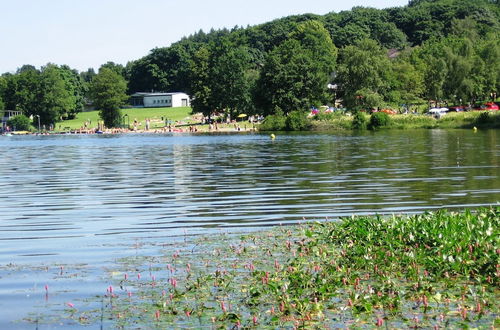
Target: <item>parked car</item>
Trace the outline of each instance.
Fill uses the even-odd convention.
[[[449,112],[461,112],[466,111],[466,106],[452,106],[448,108],[449,110]]]
[[[500,109],[498,105],[496,103],[490,102],[485,104],[486,108],[486,110],[495,110],[495,111]]]
[[[493,111],[499,110],[499,106],[495,103],[491,102],[489,102],[487,103],[473,106],[474,110],[478,111],[491,110],[495,110]]]
[[[442,107],[444,108],[432,108],[428,110],[427,114],[432,116],[435,118],[440,118],[448,112],[450,110],[447,108]]]

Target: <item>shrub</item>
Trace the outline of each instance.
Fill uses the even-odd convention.
[[[259,130],[264,131],[280,131],[285,129],[285,122],[286,118],[284,116],[277,114],[279,115],[271,115],[267,116],[263,122],[259,127]]]
[[[389,126],[391,120],[388,114],[384,112],[376,112],[371,115],[368,127],[370,129],[375,129],[386,126]]]
[[[24,115],[19,115],[14,117],[13,117],[8,120],[7,125],[13,129],[13,130],[22,131],[30,131],[31,129],[31,122],[30,118],[29,118]]]
[[[491,117],[489,112],[483,112],[477,117],[476,122],[477,124],[482,125],[490,123],[492,118]]]
[[[354,129],[363,130],[361,129],[366,129],[367,124],[367,120],[365,115],[364,113],[360,111],[356,111],[352,122],[352,128]]]
[[[306,112],[302,111],[293,111],[288,114],[288,115],[285,122],[286,126],[286,130],[291,131],[300,131],[308,129],[310,126],[310,121],[307,117],[307,116]]]

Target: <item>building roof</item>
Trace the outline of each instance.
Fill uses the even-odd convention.
[[[139,97],[158,96],[170,96],[180,94],[188,95],[182,92],[167,92],[169,93],[159,92],[150,93],[146,92],[137,92],[131,95],[133,97]]]

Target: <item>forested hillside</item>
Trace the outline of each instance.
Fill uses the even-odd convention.
[[[208,115],[214,112],[261,114],[287,113],[325,104],[333,105],[335,99],[341,100],[343,106],[352,109],[418,104],[434,101],[454,103],[473,103],[494,98],[500,83],[500,7],[497,0],[414,0],[404,7],[380,9],[357,7],[351,10],[323,15],[307,14],[282,18],[260,25],[205,32],[200,31],[165,48],[156,48],[142,58],[129,62],[126,66],[110,63],[102,65],[120,74],[128,82],[128,93],[140,91],[182,91],[192,95],[194,110]],[[26,65],[13,75],[5,74],[0,79],[0,94],[6,108],[23,110],[28,114],[34,114],[36,99],[31,93],[37,89],[39,98],[50,83],[52,72],[56,70],[72,95],[66,103],[54,99],[52,113],[69,116],[82,108],[82,98],[96,74],[93,70],[79,73],[76,78],[67,67],[49,65],[40,70]],[[53,115],[43,115],[44,121],[50,122]],[[51,107],[48,99],[44,111]]]

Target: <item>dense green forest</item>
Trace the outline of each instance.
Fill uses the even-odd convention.
[[[306,14],[286,17],[256,26],[198,32],[164,48],[155,48],[142,58],[123,65],[107,62],[96,73],[92,68],[82,73],[63,65],[48,64],[40,69],[26,64],[13,74],[5,73],[0,78],[0,109],[21,110],[26,116],[39,115],[43,124],[49,124],[68,118],[83,110],[86,102],[93,99],[96,104],[103,104],[93,83],[107,81],[109,89],[115,83],[120,86],[112,97],[117,103],[109,106],[114,109],[124,101],[123,92],[130,94],[139,91],[182,91],[191,95],[193,111],[209,115],[215,112],[230,114],[232,118],[239,114],[286,114],[293,111],[306,111],[314,106],[335,105],[335,100],[340,100],[343,106],[351,110],[385,107],[399,108],[403,106],[441,102],[451,104],[469,104],[495,99],[500,83],[500,8],[498,0],[411,0],[407,6],[383,9],[356,7],[349,11],[333,12],[323,15]]]

